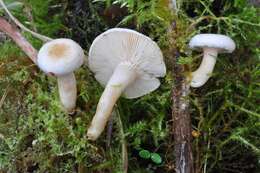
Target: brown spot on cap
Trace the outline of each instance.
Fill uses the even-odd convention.
[[[63,43],[58,43],[54,45],[53,45],[50,49],[48,53],[49,55],[50,56],[56,58],[60,58],[64,56],[69,49],[69,46]]]

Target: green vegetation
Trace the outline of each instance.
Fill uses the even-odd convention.
[[[111,27],[127,27],[135,29],[153,38],[163,49],[168,68],[168,75],[162,80],[160,89],[139,99],[129,100],[121,98],[117,105],[117,111],[113,118],[113,126],[112,139],[109,145],[105,132],[97,142],[89,142],[86,138],[86,132],[103,89],[96,81],[86,65],[76,72],[78,89],[77,110],[75,114],[68,115],[62,111],[58,96],[56,79],[45,75],[34,65],[30,61],[11,40],[0,37],[0,59],[0,172],[6,173],[43,172],[59,173],[84,172],[106,172],[119,173],[123,172],[123,162],[122,158],[126,153],[122,146],[124,142],[127,143],[129,173],[158,173],[173,172],[174,167],[173,142],[171,131],[171,92],[172,84],[171,59],[169,59],[169,46],[174,46],[181,56],[179,63],[187,65],[187,75],[199,65],[201,56],[198,52],[192,51],[186,45],[194,34],[208,32],[225,34],[231,36],[237,44],[236,51],[232,54],[219,56],[212,78],[202,87],[198,89],[192,89],[189,99],[191,104],[190,111],[192,117],[193,137],[193,148],[196,172],[212,173],[216,172],[227,173],[233,172],[256,173],[260,171],[260,74],[260,62],[259,37],[260,27],[259,8],[253,6],[245,0],[216,0],[178,1],[178,15],[171,15],[167,5],[167,0],[99,0],[92,1],[82,0],[24,0],[20,7],[12,9],[13,14],[29,28],[52,38],[69,37],[77,41],[87,50],[96,36]],[[41,45],[41,41],[35,39],[29,34],[23,33],[38,49]],[[166,33],[170,24],[176,28],[174,33]],[[174,45],[169,45],[169,37],[174,38]],[[140,149],[146,149],[149,153],[140,154]],[[8,3],[17,1],[7,0]]]

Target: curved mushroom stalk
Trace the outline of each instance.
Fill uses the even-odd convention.
[[[90,140],[96,140],[100,135],[104,129],[109,118],[112,112],[114,106],[124,90],[136,79],[137,75],[137,74],[133,66],[129,63],[121,63],[115,69],[113,74],[108,82],[104,91],[98,103],[96,113],[94,117],[88,130],[87,135]]]
[[[74,107],[75,109],[76,103],[77,90],[76,85],[76,79],[74,73],[71,73],[67,75],[59,76],[57,77],[59,92],[60,99],[62,104],[67,112],[73,112]]]
[[[218,51],[214,48],[204,48],[204,56],[199,68],[195,71],[192,74],[191,86],[194,87],[199,87],[203,85],[207,82],[211,75],[214,69],[214,65],[215,66],[218,53]]]
[[[204,53],[204,56],[202,62],[200,66],[196,71],[192,73],[191,87],[196,87],[194,88],[200,87],[206,83],[210,77],[210,76],[213,71],[216,61],[217,57],[219,53],[230,53],[234,51],[236,46],[234,41],[229,37],[224,35],[218,34],[199,34],[195,36],[194,36],[189,43],[190,48],[195,49],[203,49]]]
[[[160,86],[160,81],[156,78],[163,77],[166,73],[166,68],[163,60],[163,56],[161,51],[157,44],[148,37],[142,34],[132,30],[120,28],[113,28],[99,35],[93,42],[89,51],[89,68],[95,73],[95,77],[102,85],[106,87],[101,97],[97,107],[96,113],[89,128],[87,135],[90,140],[96,140],[103,131],[117,100],[123,92],[125,98],[131,99],[140,97],[155,90]]]

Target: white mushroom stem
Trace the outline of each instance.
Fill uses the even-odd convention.
[[[58,81],[58,86],[60,99],[64,107],[68,112],[72,112],[76,105],[76,96],[77,94],[76,81],[74,73],[71,73],[66,75],[60,76],[59,75],[57,79]]]
[[[96,140],[100,135],[104,129],[109,118],[112,112],[113,108],[116,103],[116,102],[126,88],[130,84],[136,79],[137,75],[137,74],[133,66],[129,63],[120,63],[116,68],[112,76],[108,82],[104,91],[98,103],[96,113],[94,117],[88,130],[87,135],[90,140]]]
[[[203,49],[204,53],[204,56],[200,66],[196,71],[192,73],[191,87],[199,87],[203,85],[207,82],[211,75],[213,71],[216,61],[218,53],[218,49],[212,48],[205,48]]]

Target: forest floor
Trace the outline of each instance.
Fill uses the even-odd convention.
[[[112,133],[105,133],[95,142],[89,141],[86,136],[87,129],[95,112],[98,101],[104,88],[95,80],[94,76],[85,63],[76,73],[78,93],[76,111],[73,115],[65,113],[60,104],[56,79],[46,75],[41,71],[30,60],[7,36],[0,32],[0,173],[81,173],[85,172],[96,173],[125,173],[124,167],[127,161],[128,173],[158,173],[175,172],[171,108],[172,104],[171,93],[173,82],[172,61],[170,57],[169,47],[174,47],[178,52],[179,59],[178,63],[185,66],[187,76],[198,67],[201,61],[202,54],[191,50],[188,46],[190,39],[198,33],[218,33],[230,36],[236,42],[236,50],[231,54],[220,54],[215,69],[209,81],[201,88],[192,88],[187,99],[190,103],[190,112],[192,124],[192,143],[194,162],[196,173],[260,173],[260,48],[260,31],[259,2],[243,0],[217,0],[177,1],[178,12],[172,14],[168,8],[168,0],[47,0],[25,0],[21,1],[5,0],[14,16],[30,29],[52,38],[70,38],[78,42],[84,49],[87,54],[89,48],[95,38],[100,34],[110,28],[118,27],[134,29],[150,37],[157,42],[164,54],[164,59],[167,66],[167,74],[165,78],[160,79],[161,85],[159,89],[138,99],[130,99],[120,98],[116,105],[117,110],[111,121]],[[35,48],[39,50],[43,43],[26,32],[21,32]],[[175,27],[175,31],[169,34],[168,32],[170,21]],[[4,10],[0,7],[0,16],[9,19]],[[169,37],[174,40],[174,45],[169,45]],[[123,159],[126,155],[129,160]]]

